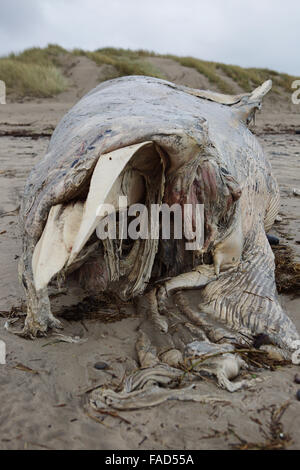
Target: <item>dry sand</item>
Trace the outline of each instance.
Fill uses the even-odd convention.
[[[255,388],[231,394],[208,382],[202,384],[203,393],[215,394],[229,401],[228,405],[202,405],[195,403],[168,402],[151,409],[119,413],[119,417],[92,413],[87,404],[88,390],[102,383],[115,383],[121,380],[125,370],[135,357],[136,328],[140,320],[137,314],[106,324],[101,313],[97,318],[72,321],[63,320],[66,335],[80,335],[89,340],[82,344],[55,343],[53,336],[29,341],[10,334],[3,329],[7,314],[12,308],[20,306],[24,298],[17,279],[17,265],[21,250],[21,240],[18,228],[18,209],[24,183],[31,168],[43,155],[48,145],[49,135],[62,116],[81,95],[97,84],[99,77],[107,72],[84,57],[69,65],[69,73],[74,85],[71,90],[54,99],[27,101],[0,106],[0,338],[7,344],[7,365],[0,365],[0,449],[229,449],[236,444],[251,447],[250,443],[266,448],[276,433],[282,433],[282,439],[288,449],[300,449],[300,402],[294,397],[298,388],[293,379],[300,367],[290,366],[258,373],[265,380]],[[265,110],[258,116],[256,131],[271,161],[280,185],[282,198],[280,214],[283,220],[272,229],[280,236],[282,243],[292,246],[299,261],[300,257],[300,198],[292,195],[292,188],[300,188],[300,135],[293,133],[300,126],[298,106],[291,107],[286,98],[283,102],[267,103]],[[170,80],[192,86],[206,87],[205,77],[196,77],[193,71],[165,59],[161,66]],[[56,312],[64,305],[71,305],[84,294],[75,285],[71,285],[68,293],[53,297],[53,308]],[[300,297],[295,296],[281,296],[282,302],[300,331]],[[111,366],[108,371],[95,370],[94,365],[97,361],[106,361]],[[275,411],[285,404],[289,404],[282,417],[277,420]],[[26,133],[37,137],[21,137]],[[127,313],[134,312],[129,305]]]

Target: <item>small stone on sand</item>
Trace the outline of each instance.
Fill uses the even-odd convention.
[[[109,367],[107,363],[103,362],[98,362],[94,364],[94,368],[98,370],[104,370],[109,368],[107,367]]]
[[[297,384],[300,384],[300,374],[296,374],[294,378],[294,382]]]
[[[272,245],[278,245],[279,243],[279,238],[273,235],[267,235],[268,240],[271,246]]]

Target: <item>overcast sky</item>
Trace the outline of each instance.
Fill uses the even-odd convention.
[[[44,46],[48,43],[56,43],[66,48],[77,47],[92,50],[102,47],[109,46],[137,49],[141,48],[163,53],[172,53],[178,55],[189,55],[204,59],[247,66],[266,67],[300,76],[300,0],[294,0],[0,0],[0,55],[4,55],[12,51],[16,52],[32,46]]]

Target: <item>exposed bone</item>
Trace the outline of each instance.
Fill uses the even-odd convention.
[[[106,214],[99,213],[103,204],[115,203],[116,195],[120,184],[117,180],[122,171],[137,151],[152,144],[152,142],[141,142],[143,143],[125,147],[103,155],[101,155],[94,170],[92,178],[90,183],[90,187],[81,224],[75,241],[72,250],[68,264],[70,265],[76,258],[101,219]],[[140,198],[140,189],[137,197]]]
[[[234,105],[238,119],[248,124],[254,119],[255,114],[256,110],[261,108],[261,103],[264,96],[271,90],[272,86],[272,80],[268,80],[258,87],[251,93],[242,97],[240,101]]]
[[[83,210],[83,203],[77,201],[75,204],[71,203],[65,206],[61,204],[52,207],[49,213],[46,225],[41,237],[34,250],[32,261],[32,265],[35,287],[37,291],[46,287],[53,276],[59,272],[64,266],[68,259],[81,222]]]
[[[266,80],[262,85],[258,87],[250,93],[244,93],[236,95],[232,95],[215,92],[208,90],[204,90],[194,89],[183,86],[176,86],[180,89],[192,95],[215,102],[221,104],[232,106],[237,106],[254,103],[260,102],[265,95],[269,92],[272,87],[272,80]]]
[[[181,274],[172,278],[164,283],[164,284],[160,291],[160,295],[162,295],[164,289],[167,295],[174,291],[181,289],[188,289],[205,286],[207,284],[211,281],[216,278],[213,267],[206,265],[200,265],[195,268],[195,270],[190,272]]]
[[[220,345],[196,341],[187,345],[185,353],[186,357],[193,355],[192,366],[192,370],[199,371],[202,376],[202,374],[216,377],[219,386],[230,392],[234,392],[243,388],[251,387],[262,379],[258,379],[243,380],[236,382],[230,382],[239,375],[241,369],[247,369],[248,367],[244,360],[237,354],[229,353],[235,349],[232,345],[226,344]]]
[[[251,93],[248,99],[247,98],[248,103],[251,103],[260,102],[265,95],[271,90],[272,86],[272,80],[267,80],[261,85],[251,92]]]

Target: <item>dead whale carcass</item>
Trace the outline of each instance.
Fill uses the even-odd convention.
[[[69,111],[56,128],[45,156],[31,173],[25,188],[21,209],[21,221],[23,232],[23,253],[20,265],[20,277],[27,296],[27,316],[23,334],[33,337],[61,324],[51,312],[47,286],[52,279],[75,271],[90,292],[111,291],[125,300],[146,294],[150,300],[149,308],[153,321],[167,335],[169,317],[164,306],[171,293],[184,289],[199,288],[199,310],[192,309],[178,293],[178,303],[183,314],[202,331],[202,339],[186,349],[194,355],[203,354],[203,342],[211,349],[211,342],[250,344],[260,335],[268,339],[266,349],[277,351],[288,359],[299,347],[299,336],[294,325],[282,309],[277,298],[274,274],[274,258],[265,233],[273,224],[279,205],[279,191],[270,166],[258,142],[247,126],[271,85],[270,80],[249,94],[233,96],[192,89],[149,77],[125,77],[103,83],[86,95]],[[142,203],[147,207],[164,204],[202,204],[204,208],[204,242],[201,249],[193,252],[185,250],[185,240],[165,239],[161,237],[132,240],[109,239],[99,240],[94,234],[102,216],[98,208],[106,203],[117,209],[118,217],[134,203]],[[126,197],[126,204],[120,208],[117,203],[120,196]]]

